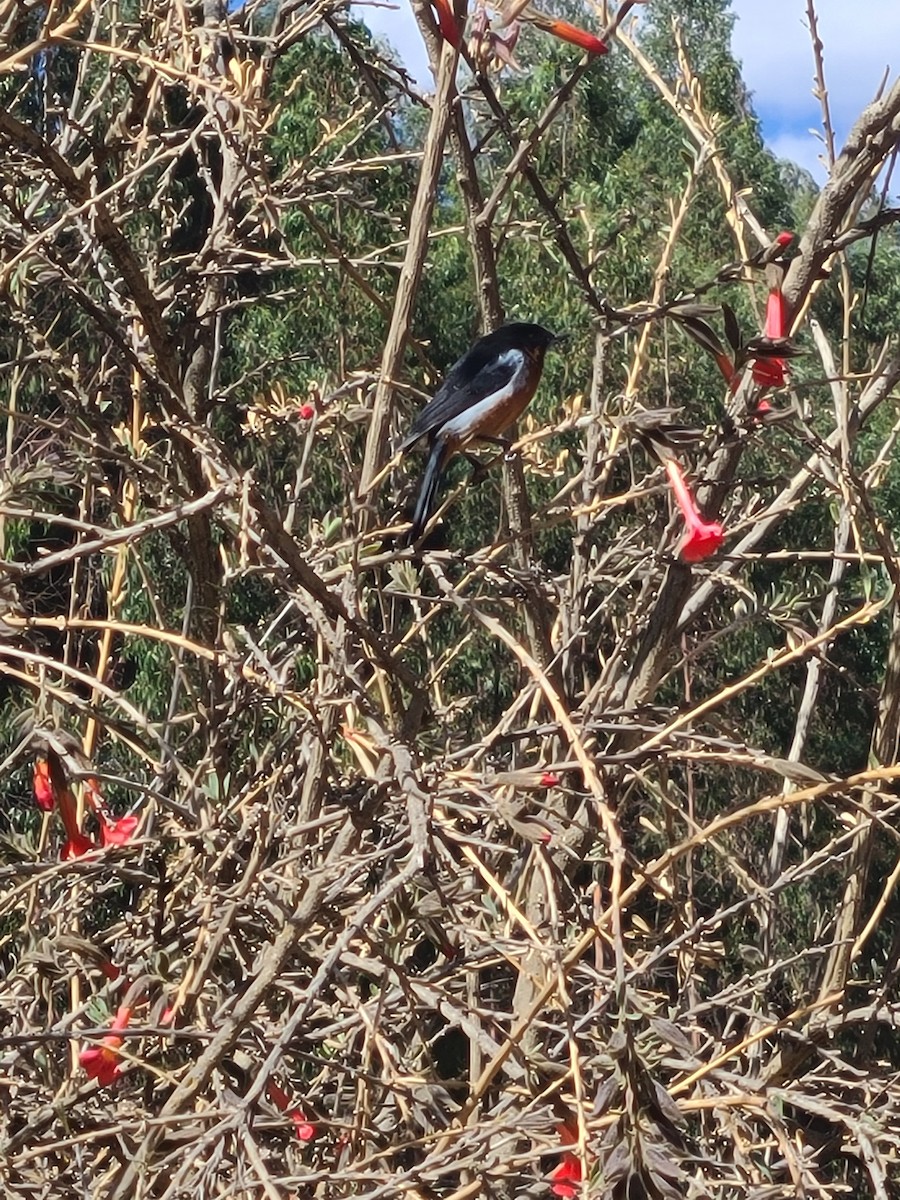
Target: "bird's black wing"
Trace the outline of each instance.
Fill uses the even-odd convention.
[[[517,349],[507,349],[499,354],[493,351],[475,356],[472,351],[457,362],[436,394],[414,421],[399,449],[406,450],[427,434],[433,433],[447,422],[460,415],[487,397],[503,390],[523,368],[525,353]]]

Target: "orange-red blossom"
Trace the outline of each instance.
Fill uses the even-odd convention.
[[[563,1154],[558,1165],[550,1174],[551,1184],[551,1193],[566,1200],[572,1200],[580,1194],[580,1185],[583,1177],[581,1159],[571,1151],[566,1150]],[[564,1145],[573,1145],[578,1141],[577,1136],[567,1123],[562,1123],[557,1126],[557,1130]]]
[[[270,1079],[266,1085],[267,1094],[272,1103],[293,1122],[296,1137],[301,1141],[305,1142],[313,1140],[317,1134],[316,1126],[308,1120],[300,1107],[292,1105],[286,1092],[277,1083]]]
[[[718,522],[707,522],[701,516],[685,480],[679,464],[670,457],[666,463],[666,470],[673,493],[684,518],[686,529],[685,537],[679,549],[680,556],[686,562],[692,563],[702,561],[717,552],[724,540],[724,530]]]
[[[109,1086],[117,1080],[122,1070],[122,1065],[119,1050],[125,1040],[117,1034],[128,1026],[132,1011],[130,1006],[120,1006],[111,1025],[112,1032],[97,1045],[91,1045],[82,1050],[79,1056],[79,1063],[90,1078],[96,1078],[101,1086]]]

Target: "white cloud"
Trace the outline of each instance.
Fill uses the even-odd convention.
[[[732,0],[736,18],[732,49],[743,65],[743,74],[768,143],[777,156],[792,159],[809,170],[821,183],[826,171],[818,160],[824,146],[809,130],[821,128],[821,108],[813,93],[815,68],[806,16],[806,0]],[[817,0],[819,31],[823,43],[827,87],[838,149],[864,106],[874,98],[887,68],[894,79],[900,66],[900,0]],[[362,4],[354,8],[374,32],[390,43],[423,89],[434,87],[427,56],[408,1]]]
[[[821,106],[813,94],[815,65],[806,15],[806,0],[734,0],[733,7],[737,19],[733,39],[733,51],[743,65],[743,74],[769,142],[779,154],[790,145],[803,166],[813,165],[822,145],[811,137],[809,149],[803,145],[808,127],[821,128]],[[894,79],[900,64],[900,3],[896,0],[855,0],[851,6],[844,0],[817,0],[818,29],[823,46],[826,85],[838,149],[864,106],[875,97],[887,68]],[[825,171],[819,166],[813,173],[821,181]]]

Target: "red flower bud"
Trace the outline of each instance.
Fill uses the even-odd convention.
[[[540,786],[546,788],[550,788],[558,786],[560,781],[558,775],[550,771],[545,771],[540,778]]]
[[[305,1142],[313,1140],[316,1136],[316,1129],[314,1125],[306,1120],[299,1110],[291,1113],[290,1116],[295,1128],[295,1134],[299,1140]]]
[[[606,43],[591,33],[563,20],[549,17],[542,13],[531,10],[522,14],[522,19],[527,20],[561,40],[577,46],[591,54],[602,55],[608,53],[608,47]]]
[[[33,791],[36,804],[43,812],[51,812],[56,804],[51,781],[48,762],[44,759],[37,759],[34,765],[33,782]]]
[[[308,403],[303,403],[298,410],[298,415],[301,420],[307,421],[312,420],[315,415],[315,409],[313,405]]]

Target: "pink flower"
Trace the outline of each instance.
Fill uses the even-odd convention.
[[[36,804],[43,812],[51,812],[56,804],[50,774],[49,763],[44,759],[37,759],[34,765],[33,782],[33,791]]]
[[[114,1032],[102,1039],[101,1044],[88,1046],[79,1055],[79,1063],[90,1078],[96,1078],[101,1086],[109,1086],[117,1080],[122,1071],[121,1060],[118,1052],[124,1041]],[[122,1006],[118,1010],[111,1026],[112,1030],[119,1031],[124,1030],[128,1025],[132,1009],[127,1006]]]
[[[690,493],[679,465],[675,460],[670,458],[666,463],[666,469],[675,498],[683,515],[686,528],[685,537],[679,549],[680,557],[686,562],[690,563],[702,561],[715,553],[722,545],[724,538],[724,531],[720,524],[703,520]]]

